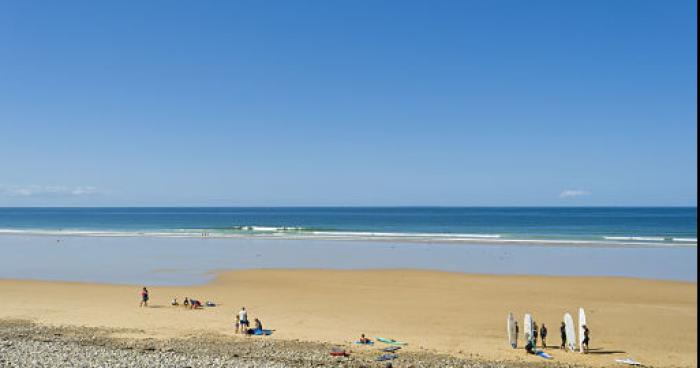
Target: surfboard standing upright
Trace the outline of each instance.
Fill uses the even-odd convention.
[[[585,337],[584,330],[583,326],[587,324],[586,320],[586,316],[583,308],[579,308],[578,326],[579,342],[579,350],[582,354],[584,352],[584,348],[583,341]]]
[[[509,313],[507,317],[507,328],[508,340],[511,347],[515,349],[517,346],[517,334],[515,325],[515,321],[514,317],[512,313]]]
[[[523,324],[524,338],[525,344],[530,341],[532,340],[532,317],[529,313],[524,315],[524,326]]]
[[[570,313],[567,312],[564,316],[565,329],[566,339],[567,340],[566,345],[567,350],[572,351],[576,351],[576,336],[574,324],[574,321]]]

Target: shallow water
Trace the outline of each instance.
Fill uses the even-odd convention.
[[[267,268],[328,268],[332,269],[401,268],[427,269],[470,273],[587,276],[621,276],[658,279],[697,281],[697,247],[565,247],[532,245],[413,243],[354,241],[260,239],[250,238],[198,238],[45,236],[1,235],[0,240],[0,278],[36,279],[157,285],[196,284],[210,280],[216,270]]]

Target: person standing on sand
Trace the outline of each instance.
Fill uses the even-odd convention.
[[[533,346],[535,349],[537,345],[538,335],[538,329],[537,325],[533,320],[533,326],[532,336],[533,342]]]
[[[561,340],[561,344],[560,349],[565,351],[566,353],[566,341],[567,343],[566,334],[566,329],[565,324],[563,321],[561,324],[560,330]]]
[[[516,345],[517,347],[517,343],[519,331],[519,326],[517,321],[515,321],[515,337]]]
[[[247,312],[245,307],[242,307],[242,308],[239,312],[240,327],[242,331],[246,331],[246,333],[249,326],[249,321],[247,316]]]
[[[240,317],[237,313],[236,317],[235,326],[235,332],[236,334],[240,333]]]
[[[546,343],[546,339],[548,331],[544,323],[543,323],[540,329],[540,337],[542,342],[542,346],[545,350],[547,348]]]
[[[141,307],[148,307],[149,293],[146,287],[143,287],[141,293],[140,292],[141,298],[140,308]]]
[[[589,339],[589,332],[590,332],[587,326],[588,325],[582,325],[584,332],[583,330],[584,337],[582,343],[584,351],[582,352],[587,353],[588,353]]]

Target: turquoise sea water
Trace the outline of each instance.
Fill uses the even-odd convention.
[[[590,276],[618,276],[693,281],[697,280],[696,208],[2,208],[0,212],[0,278],[64,280],[157,285],[202,283],[210,279],[216,270],[263,268],[330,268],[334,269],[411,268],[473,273]]]
[[[386,241],[429,242],[526,243],[542,244],[610,246],[697,246],[697,208],[487,208],[399,207],[395,208],[0,208],[0,234],[111,236],[244,237],[298,239],[328,239]]]

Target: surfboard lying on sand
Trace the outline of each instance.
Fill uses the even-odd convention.
[[[629,358],[624,358],[626,359],[615,359],[616,362],[624,364],[633,365],[641,365],[641,363],[637,361],[633,360]]]
[[[376,337],[376,340],[381,342],[384,343],[394,345],[407,345],[407,343],[405,342],[398,341],[393,339],[380,337]]]
[[[579,342],[579,350],[582,354],[584,351],[583,343],[584,337],[584,331],[583,326],[587,324],[585,312],[583,308],[579,308],[578,326]]]
[[[534,354],[542,358],[547,359],[552,359],[552,356],[542,351],[538,351]]]
[[[567,312],[564,316],[565,329],[566,339],[567,341],[566,346],[568,350],[572,351],[576,351],[576,336],[573,318],[572,318],[571,314]]]
[[[507,329],[508,341],[509,345],[513,348],[517,348],[517,339],[515,323],[515,319],[512,313],[509,313],[507,317]]]
[[[524,322],[523,326],[524,332],[524,339],[526,345],[528,343],[527,342],[532,340],[533,319],[532,318],[531,314],[527,313],[524,316]]]

